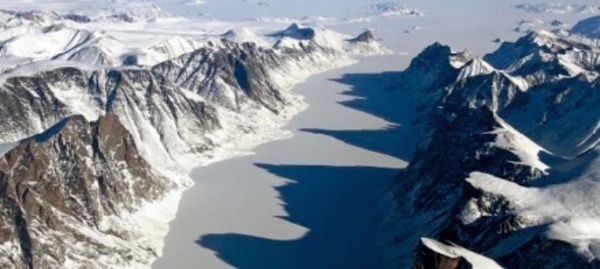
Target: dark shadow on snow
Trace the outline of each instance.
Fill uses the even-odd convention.
[[[386,72],[374,74],[346,74],[338,79],[334,79],[335,82],[349,86],[349,90],[342,93],[356,98],[339,103],[343,106],[364,112],[387,121],[391,124],[387,128],[376,130],[337,130],[315,129],[302,129],[302,131],[330,136],[348,144],[369,150],[401,159],[408,162],[412,159],[418,138],[417,133],[413,125],[416,106],[415,100],[411,98],[410,94],[396,90],[399,88],[395,81],[400,76],[400,72]]]
[[[302,131],[330,136],[351,145],[372,151],[391,156],[407,161],[411,159],[413,154],[413,133],[411,129],[398,126],[389,126],[388,128],[377,130],[335,130],[313,129],[302,129]],[[406,140],[401,141],[402,137]],[[405,149],[409,146],[410,150]]]
[[[219,258],[234,267],[244,269],[284,268],[288,269],[329,268],[364,269],[364,268],[381,268],[381,258],[376,246],[377,216],[376,209],[380,191],[397,172],[397,169],[364,167],[336,167],[320,166],[255,164],[259,167],[279,177],[290,179],[295,182],[277,188],[284,206],[290,217],[279,217],[309,229],[308,233],[299,239],[293,240],[275,240],[239,234],[214,234],[201,237],[197,242],[201,246],[216,252]]]
[[[410,99],[410,94],[403,91],[399,91],[400,85],[398,85],[397,80],[401,76],[402,72],[382,72],[384,73],[344,74],[341,78],[333,79],[333,81],[349,86],[349,90],[344,92],[343,94],[357,98],[352,100],[341,102],[342,105],[373,115],[393,123],[401,125],[409,125],[413,119],[415,113],[405,113],[411,112],[415,109],[415,105]]]

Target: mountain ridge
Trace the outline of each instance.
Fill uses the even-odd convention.
[[[502,44],[498,50],[480,59],[465,55],[467,60],[456,61],[456,55],[447,47],[435,43],[424,50],[396,80],[397,90],[420,97],[422,103],[417,121],[423,137],[409,166],[394,179],[382,202],[381,243],[388,268],[410,268],[419,262],[421,236],[455,243],[494,259],[507,268],[579,268],[586,265],[595,268],[594,255],[579,250],[595,243],[593,235],[580,228],[575,228],[577,236],[568,232],[571,227],[583,227],[586,218],[592,223],[598,217],[590,207],[578,207],[578,203],[593,203],[596,189],[585,182],[595,180],[594,156],[599,141],[595,135],[599,120],[594,110],[599,100],[596,95],[598,86],[597,71],[600,62],[594,60],[598,50],[593,41],[571,36],[545,32],[528,34],[517,41]],[[586,173],[573,173],[574,163],[583,166]],[[590,190],[580,196],[576,195],[584,185]],[[552,210],[553,206],[568,208],[566,212]],[[591,236],[589,240],[576,239]]]

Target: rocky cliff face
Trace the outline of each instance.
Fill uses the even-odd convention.
[[[419,245],[419,238],[425,236],[456,243],[496,259],[509,268],[594,268],[596,252],[586,253],[581,251],[582,242],[567,235],[570,229],[560,225],[580,214],[591,220],[598,217],[590,207],[580,208],[573,201],[596,204],[595,189],[582,196],[574,187],[596,179],[594,169],[587,166],[594,157],[590,157],[598,143],[597,131],[599,119],[598,76],[598,47],[590,40],[541,32],[530,34],[513,43],[505,43],[495,52],[481,59],[453,53],[445,46],[435,44],[424,50],[400,76],[397,82],[399,90],[419,95],[423,101],[417,122],[421,127],[423,138],[410,165],[397,176],[384,199],[384,216],[382,220],[382,242],[389,268],[411,268]],[[535,195],[539,192],[561,193],[561,198]],[[555,213],[562,211],[552,206],[564,208],[573,213]],[[572,172],[580,169],[588,172]]]
[[[26,137],[45,130],[68,115],[79,114],[91,120],[108,113],[118,114],[125,125],[131,131],[138,145],[147,145],[142,142],[153,143],[167,160],[172,159],[166,145],[174,143],[182,144],[179,148],[171,147],[172,151],[181,150],[186,145],[190,152],[199,152],[204,143],[199,143],[197,138],[191,142],[189,136],[194,134],[198,137],[220,126],[214,109],[199,98],[188,98],[184,89],[166,81],[162,81],[147,70],[98,71],[91,72],[69,67],[44,72],[34,77],[9,77],[0,88],[4,89],[1,94],[5,104],[0,109],[2,116],[13,120],[1,122],[0,127],[6,134],[1,138],[5,142],[14,141],[22,137]],[[142,147],[140,152],[146,157],[153,153]]]
[[[83,257],[94,257],[101,260],[117,260],[126,265],[143,262],[155,255],[158,250],[149,245],[123,247],[125,242],[144,239],[138,234],[117,227],[126,223],[124,217],[138,211],[143,204],[161,199],[167,192],[176,186],[173,182],[161,176],[141,157],[131,135],[120,122],[116,115],[101,116],[96,122],[89,122],[82,116],[73,116],[62,120],[45,132],[25,140],[4,155],[0,161],[0,202],[2,210],[0,214],[0,254],[0,264],[2,268],[58,268],[75,263],[81,267],[98,268],[103,266]]]

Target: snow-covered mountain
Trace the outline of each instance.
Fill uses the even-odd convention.
[[[283,30],[266,33],[238,27],[221,35],[224,24],[206,22],[206,28],[195,32],[163,33],[160,29],[191,21],[179,18],[161,23],[154,19],[166,16],[151,5],[138,10],[123,5],[125,11],[106,9],[104,15],[77,13],[3,11],[1,18],[4,28],[0,32],[0,57],[2,64],[0,79],[0,127],[3,158],[0,164],[0,199],[3,210],[0,215],[0,268],[145,268],[162,253],[162,239],[166,235],[168,221],[174,217],[181,192],[191,184],[187,174],[194,167],[238,154],[261,143],[289,135],[281,128],[291,117],[306,107],[301,98],[288,91],[291,87],[312,74],[352,63],[354,55],[379,54],[388,52],[368,31],[355,38],[323,28],[307,28],[294,24]],[[148,23],[157,28],[149,30]]]
[[[164,199],[168,193],[177,187],[174,182],[162,176],[140,157],[138,149],[131,134],[122,125],[117,116],[110,114],[91,122],[78,115],[65,118],[44,132],[22,141],[14,148],[4,154],[0,161],[0,203],[2,209],[0,213],[0,267],[5,268],[104,268],[120,264],[133,266],[148,263],[160,251],[160,244],[143,231],[155,229],[152,221],[161,221],[143,215],[141,210],[152,202]]]
[[[598,213],[597,170],[600,117],[600,75],[599,47],[597,40],[542,31],[529,34],[514,42],[503,43],[498,50],[481,58],[453,52],[446,46],[434,44],[424,50],[396,80],[398,90],[421,99],[420,114],[417,119],[423,138],[410,165],[396,177],[381,203],[384,213],[381,223],[381,240],[388,268],[411,268],[424,262],[423,258],[441,254],[450,267],[422,267],[427,268],[459,268],[459,254],[428,240],[422,241],[421,236],[454,243],[494,259],[504,268],[595,268],[599,266],[596,245],[600,240],[596,228],[600,217]],[[472,268],[493,268],[479,265],[471,263]]]

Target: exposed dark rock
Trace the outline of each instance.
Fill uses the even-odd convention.
[[[458,254],[450,253],[442,253],[430,248],[423,244],[421,244],[419,248],[415,262],[414,269],[471,269],[472,265],[465,259]]]
[[[204,48],[171,61],[164,62],[152,68],[153,73],[182,87],[193,91],[211,101],[238,111],[240,105],[246,99],[257,102],[274,112],[278,111],[283,101],[278,89],[269,78],[269,71],[283,63],[286,59],[269,50],[263,50],[254,44],[248,43],[241,45],[231,43],[229,49],[216,51],[209,48]],[[232,100],[227,97],[228,89],[221,89],[224,85],[235,92],[236,98]],[[221,78],[226,85],[214,83],[215,78]]]
[[[288,37],[301,40],[310,40],[314,38],[315,37],[315,33],[314,29],[310,28],[303,28],[298,25],[299,24],[294,23],[291,25],[285,30],[272,34],[272,36],[277,37]]]
[[[360,42],[369,42],[374,40],[374,36],[372,32],[370,30],[366,30],[357,37],[351,41]]]
[[[118,216],[135,212],[143,201],[154,201],[163,197],[166,192],[174,187],[173,183],[157,174],[141,157],[131,135],[121,124],[116,115],[101,116],[96,122],[88,122],[83,116],[74,116],[65,119],[45,132],[23,141],[17,146],[5,154],[0,161],[0,245],[12,242],[20,246],[21,255],[11,258],[20,258],[11,264],[3,264],[2,268],[55,268],[64,263],[65,259],[72,258],[80,249],[69,249],[69,245],[65,243],[77,240],[78,244],[91,246],[89,253],[103,252],[102,248],[94,249],[100,242],[87,238],[83,230],[77,229],[75,225],[82,225],[94,230],[99,229],[103,220],[108,216]],[[118,231],[104,231],[128,241],[129,235]]]
[[[88,16],[75,14],[66,14],[62,16],[64,19],[69,20],[80,23],[88,23],[92,21]]]

